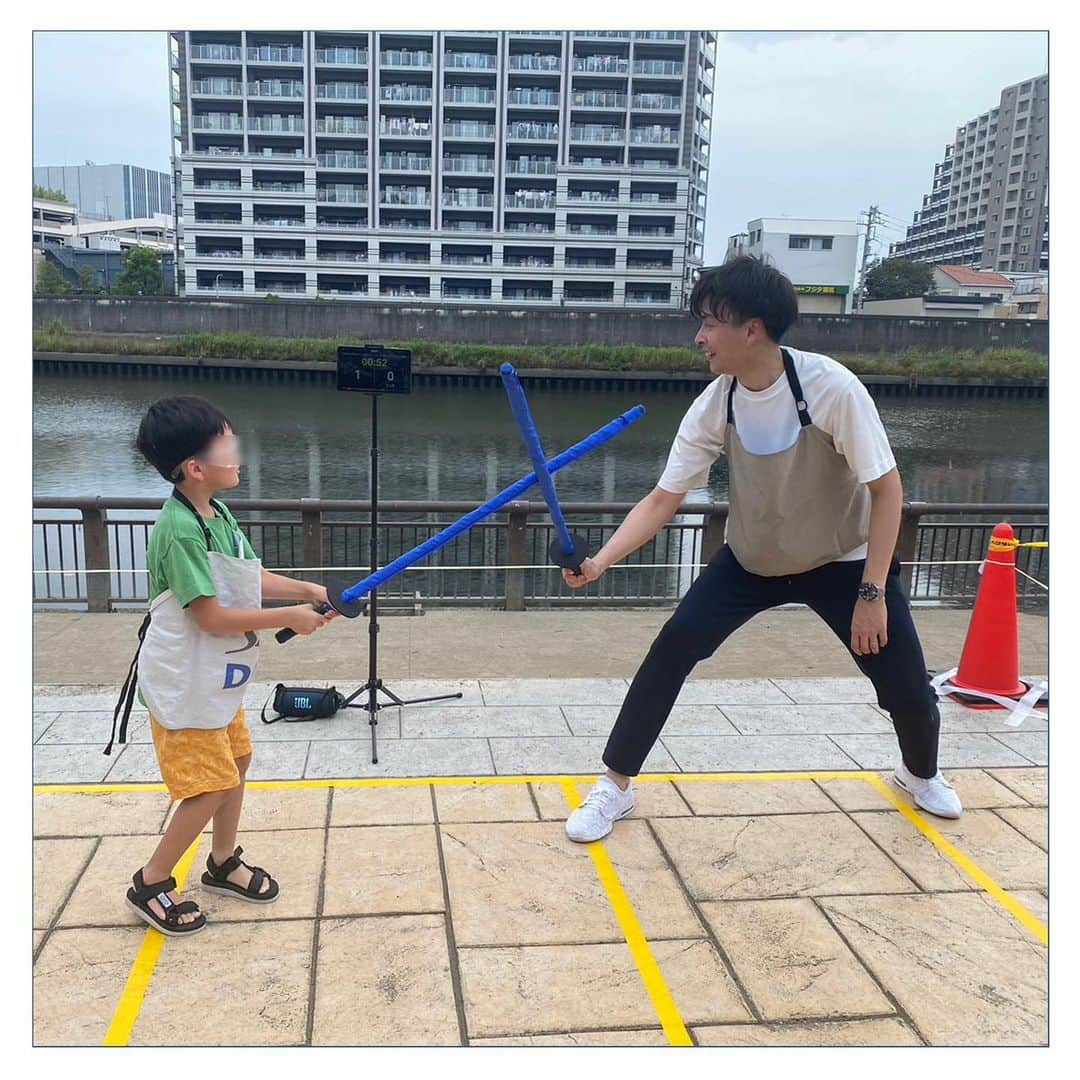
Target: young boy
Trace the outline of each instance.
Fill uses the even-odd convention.
[[[153,743],[163,779],[177,807],[164,836],[148,862],[135,873],[126,901],[133,912],[166,935],[185,936],[203,929],[206,919],[193,901],[180,901],[171,871],[212,818],[212,849],[201,881],[208,890],[259,904],[275,901],[280,887],[263,869],[243,863],[236,836],[252,749],[242,705],[244,689],[253,675],[259,647],[256,631],[287,627],[306,636],[329,621],[312,606],[327,603],[325,588],[265,571],[227,508],[213,496],[239,484],[240,442],[224,413],[199,396],[163,398],[151,406],[140,425],[136,446],[158,472],[175,486],[152,531],[147,550],[150,616],[138,657],[139,694],[149,710]],[[262,610],[262,598],[302,601],[298,606]]]
[[[635,507],[605,546],[575,574],[562,571],[570,587],[583,587],[653,537],[673,515],[689,490],[705,487],[711,465],[722,451],[730,464],[730,505],[725,544],[710,560],[659,634],[630,686],[602,757],[607,771],[566,825],[569,838],[583,842],[600,839],[635,808],[632,781],[655,742],[690,671],[755,614],[785,603],[804,603],[817,613],[846,645],[893,721],[901,753],[893,778],[925,810],[944,817],[960,817],[960,800],[936,767],[940,716],[894,558],[903,501],[901,482],[885,431],[869,393],[850,371],[828,357],[778,345],[799,314],[794,289],[782,272],[744,255],[700,274],[689,305],[701,325],[695,340],[716,377],[693,403],[681,423],[658,486]]]

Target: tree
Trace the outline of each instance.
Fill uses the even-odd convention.
[[[36,198],[69,204],[69,201],[63,192],[53,189],[49,189],[35,183],[33,186],[33,197]]]
[[[143,246],[135,246],[124,251],[122,259],[122,269],[113,286],[112,293],[129,296],[147,296],[162,295],[164,291],[160,254],[153,249]]]
[[[70,289],[56,266],[49,259],[44,259],[39,265],[35,290],[38,295],[52,296],[65,295]]]
[[[88,265],[84,265],[79,269],[78,276],[78,287],[80,292],[85,293],[94,293],[98,291],[95,281],[95,275],[93,269]]]
[[[933,268],[930,264],[913,261],[901,258],[893,258],[880,261],[867,272],[865,282],[865,298],[871,300],[899,299],[923,296],[931,290],[933,278]]]

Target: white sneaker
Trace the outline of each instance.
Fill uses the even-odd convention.
[[[939,817],[956,819],[961,816],[963,809],[961,802],[955,791],[939,770],[934,777],[927,779],[916,777],[902,762],[894,769],[894,779],[897,785],[910,794],[917,806]]]
[[[606,776],[601,776],[581,805],[570,816],[566,824],[566,832],[570,839],[576,842],[587,843],[601,839],[611,832],[615,821],[625,817],[633,811],[635,804],[632,780],[624,792],[616,783]]]

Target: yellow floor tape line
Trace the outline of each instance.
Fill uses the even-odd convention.
[[[145,994],[166,937],[153,927],[148,927],[103,1041],[105,1046],[126,1046],[141,1008]],[[176,880],[178,892],[182,889],[202,837],[200,836],[190,846],[177,864],[172,875]]]
[[[643,982],[670,1045],[677,1046],[689,1046],[693,1043],[617,873],[602,842],[598,841],[587,845],[598,875],[637,966]],[[572,810],[577,809],[582,800],[574,781],[566,780],[561,783],[564,794]]]
[[[905,801],[888,787],[876,774],[868,773],[863,777],[931,842],[940,851],[990,895],[1043,944],[1048,944],[1048,927],[1001,886],[974,862],[952,844]]]
[[[577,775],[550,774],[483,776],[388,777],[382,778],[364,777],[285,780],[251,780],[245,786],[253,790],[295,790],[329,788],[406,787],[434,785],[477,786],[534,783],[592,782],[597,778],[594,773]],[[833,771],[694,773],[666,773],[642,774],[635,778],[635,784],[655,782],[753,782],[791,780],[865,779],[874,774],[857,770]],[[124,783],[58,784],[38,784],[33,787],[34,794],[72,794],[155,793],[167,791],[165,785],[159,782],[128,782]]]

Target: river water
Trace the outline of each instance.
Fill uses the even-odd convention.
[[[366,396],[336,393],[331,387],[254,383],[210,383],[182,378],[37,376],[33,393],[33,496],[84,496],[164,498],[170,489],[132,446],[141,416],[152,401],[167,394],[194,393],[209,397],[223,409],[243,438],[246,462],[233,497],[364,499],[369,485],[370,404]],[[883,398],[877,404],[901,471],[907,499],[930,502],[1044,502],[1048,500],[1048,405],[1046,400]],[[379,404],[381,499],[483,501],[531,470],[502,388],[422,388],[406,397],[383,398]],[[680,419],[696,392],[578,391],[529,387],[529,401],[549,457],[637,403],[646,405],[647,416],[614,440],[560,473],[556,481],[563,501],[637,501],[656,484]],[[727,466],[722,456],[713,469],[707,495],[719,501],[727,498]]]

